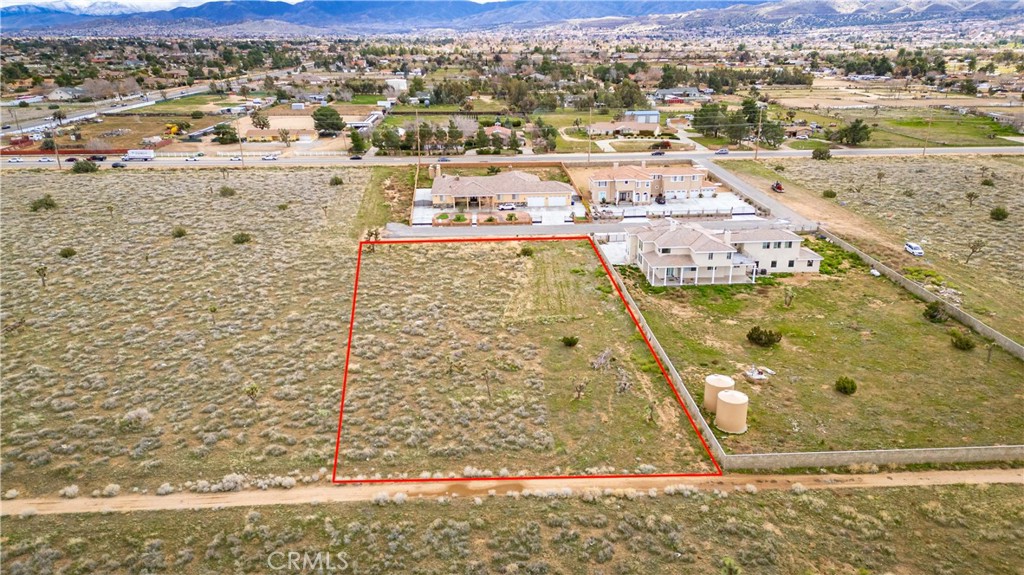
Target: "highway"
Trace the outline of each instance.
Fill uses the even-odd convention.
[[[263,160],[258,156],[246,156],[241,160],[232,161],[230,156],[205,156],[196,161],[186,162],[184,157],[163,157],[148,162],[136,161],[126,163],[129,169],[152,168],[251,167],[333,166],[390,165],[415,165],[418,160],[416,156],[364,156],[362,160],[351,160],[347,155],[327,156],[282,156],[273,161]],[[1015,146],[929,148],[924,152],[921,148],[836,149],[831,152],[834,157],[869,157],[982,154],[1024,154],[1024,145]],[[732,152],[727,155],[719,155],[709,151],[699,152],[670,152],[655,158],[647,152],[619,153],[595,153],[589,158],[592,163],[653,161],[657,162],[689,160],[696,161],[739,159],[754,159],[754,151]],[[517,163],[546,162],[586,163],[589,157],[584,153],[566,154],[541,154],[497,157],[470,155],[449,157],[452,163],[512,165]],[[11,157],[4,156],[3,168],[57,168],[56,162],[38,162],[39,156],[26,156],[19,162],[11,162]],[[809,158],[812,152],[797,150],[766,150],[757,152],[758,159],[783,158]],[[437,161],[438,157],[422,157],[420,161],[425,164]],[[107,163],[118,160],[110,157]],[[74,157],[84,155],[79,151]],[[45,156],[52,160],[55,156]]]

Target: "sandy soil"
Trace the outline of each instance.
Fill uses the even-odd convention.
[[[402,492],[411,497],[472,496],[487,496],[492,489],[497,495],[513,491],[553,489],[567,487],[577,490],[592,488],[630,489],[643,490],[684,484],[703,489],[730,490],[752,485],[760,489],[791,489],[797,483],[808,489],[832,489],[951,485],[956,484],[1016,484],[1024,486],[1024,469],[983,469],[963,471],[932,471],[845,475],[830,474],[812,475],[749,475],[741,474],[725,476],[647,478],[519,480],[391,484],[338,485],[306,487],[268,492],[256,490],[210,494],[177,493],[165,496],[131,494],[109,499],[95,498],[60,499],[54,498],[23,499],[4,501],[0,507],[0,515],[17,515],[32,509],[38,514],[62,514],[240,507],[267,505],[288,505],[312,503],[369,501],[382,491],[391,494]]]

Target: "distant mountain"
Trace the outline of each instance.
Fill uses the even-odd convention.
[[[683,18],[687,27],[724,26],[737,31],[879,24],[892,22],[975,17],[994,19],[1024,13],[1024,1],[976,0],[516,0],[484,4],[463,0],[307,0],[296,3],[258,0],[217,1],[165,10],[121,12],[144,4],[139,0],[105,0],[88,3],[57,0],[45,5],[17,5],[0,8],[3,35],[20,32],[88,33],[92,30],[149,30],[187,34],[199,30],[214,35],[218,28],[272,32],[284,29],[294,31],[311,29],[321,33],[383,33],[435,29],[480,30],[505,26],[531,27],[604,18],[642,19],[667,25]]]

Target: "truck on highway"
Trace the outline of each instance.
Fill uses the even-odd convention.
[[[147,149],[137,149],[135,150],[128,150],[126,155],[124,155],[121,159],[126,162],[135,160],[148,161],[155,159],[155,151]]]

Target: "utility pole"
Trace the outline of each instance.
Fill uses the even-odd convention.
[[[51,139],[54,145],[54,151],[56,159],[58,170],[62,169],[60,156],[59,153],[57,141],[57,132],[55,128],[52,133],[53,137]]]
[[[593,101],[588,109],[589,114],[588,117],[588,124],[585,130],[588,138],[587,163],[589,168],[591,161],[592,135],[589,130],[592,125],[592,114],[594,103]]]
[[[418,106],[415,111],[415,124],[414,128],[416,135],[417,162],[417,168],[419,169],[421,162],[421,153],[420,130],[420,126],[418,112]]]
[[[754,142],[755,148],[755,153],[754,158],[755,162],[758,159],[759,143],[762,127],[763,113],[763,109],[759,105],[758,110],[758,125],[755,136]]]
[[[240,163],[241,167],[243,168],[245,167],[244,154],[242,144],[242,137],[240,131],[240,123],[241,117],[239,117],[236,122],[236,137],[238,142]]]

